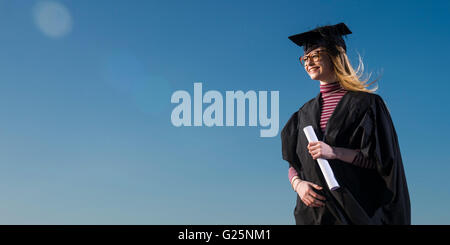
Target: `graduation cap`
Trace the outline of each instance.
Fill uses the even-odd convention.
[[[347,35],[352,33],[347,26],[343,23],[338,23],[340,24],[332,25],[322,26],[306,32],[290,36],[289,35],[289,39],[298,45],[303,46],[305,54],[309,53],[310,51],[319,47],[324,47],[330,52],[334,55],[337,55],[338,51],[336,48],[336,45],[342,47],[346,52],[346,45],[343,36]]]

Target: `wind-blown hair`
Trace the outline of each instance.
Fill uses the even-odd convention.
[[[362,59],[360,55],[358,55],[359,63],[356,72],[352,67],[345,51],[342,47],[336,46],[338,52],[337,56],[329,55],[333,64],[335,74],[339,83],[344,89],[352,91],[361,91],[365,92],[374,93],[378,89],[378,85],[373,88],[367,88],[371,85],[379,80],[378,78],[370,83],[368,82],[371,74],[368,74],[365,78],[361,78],[364,76],[364,65]]]

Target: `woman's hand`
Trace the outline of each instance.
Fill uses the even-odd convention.
[[[313,188],[320,190],[323,188],[311,182],[300,180],[301,182],[300,183],[296,185],[296,191],[305,205],[309,207],[321,207],[325,206],[324,202],[321,201],[325,201],[325,197],[322,196],[316,193]]]
[[[321,141],[316,141],[318,142],[310,142],[307,147],[309,151],[309,152],[313,158],[315,160],[319,158],[326,159],[334,159],[336,158],[336,154],[334,148],[325,143]]]

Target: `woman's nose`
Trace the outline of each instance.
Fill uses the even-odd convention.
[[[314,61],[311,59],[307,59],[309,60],[305,61],[305,66],[309,66],[314,65]]]

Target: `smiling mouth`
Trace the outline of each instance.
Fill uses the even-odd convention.
[[[318,70],[320,68],[318,67],[313,67],[309,69],[309,72],[313,72]]]

